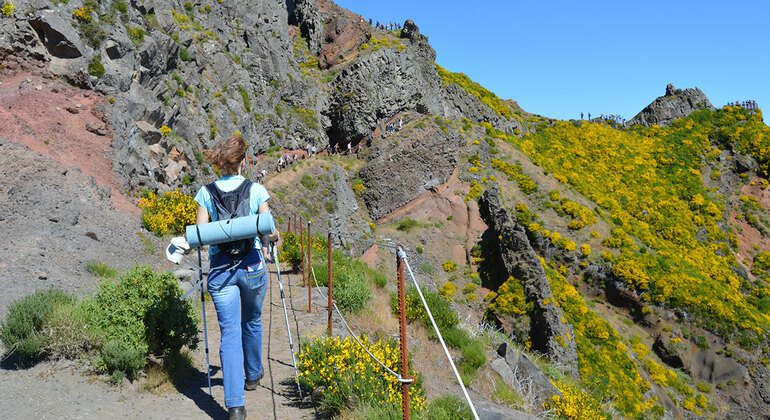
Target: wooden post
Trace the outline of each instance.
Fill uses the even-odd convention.
[[[328,333],[330,338],[332,335],[332,293],[333,289],[332,284],[332,236],[331,231],[329,231],[327,240],[328,256]]]
[[[302,224],[302,218],[300,215],[299,222],[300,237],[299,244],[301,253],[302,261],[302,278],[303,282],[302,286],[304,287],[306,286],[305,281],[305,261],[304,238],[304,230]],[[296,223],[295,226],[296,229]]]
[[[310,234],[310,225],[314,223],[309,220],[307,222],[307,309],[308,313],[313,312],[313,293],[309,293],[313,291],[313,282],[310,281],[310,278],[313,274],[313,261],[309,258],[312,254],[313,242],[313,235]]]
[[[403,379],[408,379],[408,356],[407,347],[406,324],[405,291],[404,264],[400,254],[402,250],[400,246],[397,250],[397,271],[398,289],[399,311],[399,324],[400,342],[401,364],[401,375]],[[409,397],[409,383],[402,382],[401,386],[402,398],[402,405],[403,419],[409,420],[410,416]]]

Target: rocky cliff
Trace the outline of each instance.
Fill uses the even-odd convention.
[[[667,84],[665,95],[657,98],[634,117],[626,124],[631,125],[640,124],[649,127],[653,125],[666,126],[670,125],[675,119],[682,118],[699,109],[707,109],[714,110],[714,108],[704,93],[699,88],[676,89],[673,84]]]
[[[328,144],[355,142],[382,128],[394,115],[408,110],[455,119],[467,116],[473,121],[486,121],[510,132],[522,124],[504,118],[458,86],[444,85],[434,65],[435,53],[415,23],[410,21],[403,31],[381,31],[359,20],[358,16],[325,0],[214,2],[210,4],[153,0],[132,3],[79,0],[54,4],[38,0],[17,1],[12,17],[0,20],[0,59],[6,72],[24,65],[42,69],[110,98],[107,112],[114,135],[114,167],[127,191],[141,186],[162,190],[183,187],[196,177],[212,177],[212,171],[201,161],[201,151],[237,130],[248,139],[251,156],[256,156],[275,146],[297,148],[311,141],[321,148]]]
[[[480,202],[481,215],[491,229],[492,237],[497,237],[499,242],[498,250],[507,275],[521,280],[527,300],[534,306],[529,314],[530,318],[529,338],[532,342],[532,348],[563,364],[577,375],[577,353],[575,343],[570,337],[575,337],[572,326],[561,321],[564,317],[561,309],[554,304],[554,299],[548,279],[539,259],[531,245],[523,227],[512,220],[501,203],[497,185],[493,184],[483,192]]]

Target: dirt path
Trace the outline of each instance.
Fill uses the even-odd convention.
[[[263,352],[264,376],[257,390],[246,393],[246,408],[249,418],[270,419],[313,419],[319,417],[311,405],[298,399],[294,371],[276,272],[273,265],[270,265],[268,289],[263,307]],[[208,391],[205,374],[205,355],[202,344],[196,355],[196,360],[203,371],[196,381],[194,392],[200,410],[214,418],[225,418],[223,379],[219,354],[220,334],[213,303],[207,300],[206,315],[209,338],[210,361],[212,368],[212,389],[214,402],[208,401]],[[306,291],[297,280],[297,275],[282,271],[281,277],[285,291],[287,309],[295,352],[298,351],[299,339],[308,337],[309,332],[307,327],[317,324],[316,314],[307,314]]]

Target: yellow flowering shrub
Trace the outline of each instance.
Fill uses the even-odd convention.
[[[585,392],[577,386],[564,382],[560,382],[556,384],[558,388],[562,393],[563,397],[556,395],[552,396],[550,400],[545,403],[545,408],[554,410],[559,417],[570,420],[587,420],[610,419],[611,415],[603,411],[601,403]]]
[[[375,361],[351,338],[332,337],[323,339],[315,338],[303,346],[303,352],[298,355],[298,369],[300,382],[303,388],[311,391],[324,386],[319,405],[328,411],[335,412],[348,405],[352,397],[361,403],[391,406],[394,412],[399,412],[401,405],[401,385],[397,378],[386,371]],[[399,344],[394,340],[372,342],[363,334],[359,339],[378,359],[395,372],[401,372]],[[409,388],[410,405],[413,411],[419,413],[424,409],[425,395],[422,385],[422,376],[409,364],[409,376],[416,378]]]
[[[497,159],[492,159],[491,162],[493,168],[506,174],[510,180],[514,180],[517,181],[519,188],[526,194],[530,194],[535,192],[538,190],[538,186],[528,175],[524,174],[521,166],[517,164],[513,164]]]
[[[591,246],[588,244],[582,244],[580,248],[581,252],[581,255],[584,257],[588,257],[591,255],[592,251]]]
[[[194,224],[198,205],[191,197],[176,190],[162,194],[159,196],[153,192],[146,192],[143,197],[139,202],[139,205],[142,210],[141,221],[143,227],[159,236],[169,233],[184,233],[186,226]]]
[[[474,82],[463,73],[453,73],[446,70],[434,62],[438,73],[441,77],[444,84],[453,84],[457,85],[480,100],[483,103],[488,106],[498,114],[509,119],[517,116],[515,116],[504,102],[492,92],[484,88],[476,82]]]
[[[91,14],[93,10],[85,6],[84,6],[77,9],[72,12],[73,17],[79,21],[85,23],[89,22],[92,18]]]
[[[12,15],[15,9],[15,7],[13,3],[9,1],[4,3],[0,9],[0,15],[1,13],[3,17],[8,17]]]
[[[737,247],[737,242],[731,232],[722,230],[725,209],[721,200],[703,186],[702,164],[715,156],[717,150],[737,150],[751,155],[759,164],[758,175],[767,178],[770,174],[770,130],[762,121],[761,112],[749,112],[738,107],[726,107],[717,111],[700,110],[663,128],[635,126],[629,129],[615,129],[601,124],[558,122],[519,137],[492,130],[488,135],[508,142],[531,158],[534,163],[550,173],[559,173],[569,186],[593,202],[614,228],[602,244],[622,251],[616,259],[623,263],[618,271],[648,301],[673,307],[689,308],[700,325],[724,337],[737,337],[745,345],[755,346],[770,329],[770,314],[761,310],[761,298],[758,290],[741,290],[741,281],[732,269],[738,262],[728,247]],[[504,172],[518,173],[515,167],[505,166],[493,160],[493,167]]]
[[[450,272],[456,271],[458,268],[457,264],[454,261],[450,260],[444,260],[446,261],[442,262],[442,267],[444,271],[449,273]]]
[[[505,314],[512,315],[526,315],[533,307],[532,303],[527,303],[522,284],[519,280],[511,276],[498,288],[497,295],[490,307]]]
[[[439,292],[444,299],[450,300],[452,296],[456,293],[456,287],[453,283],[449,282],[447,282],[439,288]]]
[[[161,125],[160,131],[163,136],[167,136],[170,134],[171,130],[168,126],[164,125],[162,127]]]
[[[598,314],[589,308],[575,288],[555,269],[548,265],[541,258],[541,264],[545,270],[554,296],[553,302],[562,309],[566,321],[573,326],[575,343],[577,344],[578,362],[581,384],[584,389],[590,389],[593,395],[614,395],[612,403],[615,409],[627,416],[643,415],[655,406],[655,400],[645,398],[645,392],[650,389],[650,384],[640,376],[638,366],[630,357],[616,330]]]

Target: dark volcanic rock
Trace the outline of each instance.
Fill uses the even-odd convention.
[[[501,203],[496,183],[491,183],[482,195],[480,202],[480,210],[482,217],[499,240],[499,252],[508,275],[521,280],[525,291],[527,301],[533,303],[533,309],[530,313],[530,337],[533,349],[541,352],[571,369],[577,375],[577,354],[574,340],[569,337],[575,337],[571,324],[562,324],[563,313],[553,302],[554,298],[544,270],[527,237],[523,227],[512,221]]]
[[[373,151],[374,156],[359,172],[366,188],[363,196],[373,219],[377,219],[413,200],[423,193],[436,188],[447,180],[457,165],[459,151],[462,141],[462,136],[451,128],[445,132],[434,125],[430,125],[425,130],[409,135],[399,136],[395,146],[390,138],[379,139]]]
[[[702,91],[696,87],[695,89],[675,89],[673,85],[669,84],[666,88],[666,94],[656,99],[627,123],[630,125],[640,124],[649,127],[653,125],[666,126],[670,125],[675,119],[682,118],[699,109],[715,109]]]
[[[31,26],[35,29],[41,41],[45,46],[51,55],[61,58],[75,58],[83,56],[85,51],[85,47],[82,42],[79,35],[68,21],[49,10],[29,20]]]
[[[415,40],[426,40],[427,42],[427,37],[421,34],[418,27],[411,19],[407,19],[403,25],[403,29],[401,35],[404,38]]]
[[[324,34],[324,27],[321,21],[321,16],[319,10],[319,5],[317,0],[286,0],[289,17],[289,23],[299,27],[301,33],[307,40],[309,49],[312,54],[317,56],[321,50]]]

